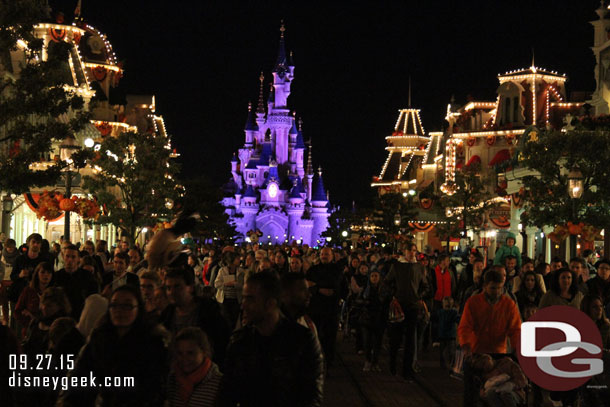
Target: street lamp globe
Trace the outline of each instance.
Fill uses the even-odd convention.
[[[396,226],[400,226],[401,224],[401,217],[400,213],[397,212],[394,217],[394,223]]]
[[[573,199],[577,199],[581,197],[584,191],[583,176],[577,165],[575,165],[571,170],[568,175],[568,190],[569,196]]]

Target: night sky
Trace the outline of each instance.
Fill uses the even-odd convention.
[[[285,20],[287,49],[294,51],[295,75],[289,106],[303,118],[304,139],[312,138],[314,165],[323,167],[325,184],[334,204],[368,204],[374,192],[370,187],[371,176],[378,175],[386,156],[384,137],[392,132],[398,109],[407,107],[409,75],[412,79],[412,106],[421,108],[424,128],[428,131],[443,131],[445,111],[453,94],[458,104],[464,104],[469,96],[479,100],[496,101],[497,73],[530,66],[534,49],[536,66],[568,74],[567,92],[594,90],[594,58],[591,51],[593,31],[590,21],[595,19],[599,0],[473,1],[413,1],[287,2],[283,3],[210,1],[200,2],[135,1],[109,2],[83,0],[83,16],[87,22],[107,34],[119,60],[125,61],[126,74],[123,83],[129,93],[156,94],[157,114],[163,115],[174,145],[182,155],[183,177],[204,173],[219,185],[229,179],[231,154],[243,145],[248,101],[257,102],[260,70],[266,73],[266,91],[277,53],[280,19]]]

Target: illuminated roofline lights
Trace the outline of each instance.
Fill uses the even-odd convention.
[[[461,139],[466,139],[470,137],[476,137],[499,136],[505,136],[510,134],[517,135],[523,134],[525,131],[525,129],[516,129],[512,130],[508,130],[486,131],[468,132],[462,133],[453,133],[453,137]]]
[[[36,29],[50,29],[48,28],[54,29],[65,30],[74,32],[78,32],[84,35],[85,31],[85,30],[79,27],[72,25],[53,24],[47,23],[41,23],[43,24],[38,24],[33,27]]]
[[[119,72],[122,70],[118,66],[106,64],[99,63],[85,62],[84,61],[83,65],[88,68],[93,68],[102,67],[108,70],[115,71],[115,72]]]
[[[468,104],[464,106],[463,111],[468,111],[474,109],[492,109],[496,107],[497,103],[498,102],[469,102]]]

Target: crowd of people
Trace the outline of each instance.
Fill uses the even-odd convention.
[[[553,305],[565,305],[581,309],[598,325],[606,349],[610,349],[610,323],[606,317],[610,301],[610,261],[602,259],[592,263],[578,256],[566,264],[560,260],[537,264],[520,254],[512,235],[489,262],[474,249],[457,261],[448,254],[420,253],[412,242],[397,252],[388,246],[352,250],[309,247],[305,245],[261,246],[255,243],[238,246],[193,245],[184,248],[175,237],[150,246],[146,253],[122,240],[111,252],[103,240],[75,245],[67,241],[51,245],[35,232],[20,249],[11,238],[3,243],[0,274],[6,274],[0,293],[2,320],[0,327],[0,390],[10,395],[8,405],[117,406],[139,404],[145,406],[269,405],[274,406],[319,406],[322,402],[324,379],[334,364],[338,332],[354,337],[355,351],[362,357],[362,372],[383,371],[412,382],[421,369],[417,361],[423,352],[439,347],[439,365],[449,372],[463,359],[465,406],[482,399],[492,406],[518,405],[524,401],[527,382],[514,358],[508,357],[519,340],[521,322],[531,317],[537,309]],[[6,362],[11,354],[52,355],[50,369],[29,374],[134,378],[135,387],[72,387],[65,389],[7,387],[8,377],[15,373]],[[608,402],[607,390],[582,390],[553,394],[538,389],[535,394],[541,404],[552,396],[571,406],[578,397],[593,407]],[[74,355],[74,367],[60,363],[66,355]],[[380,363],[383,350],[387,349],[389,364]]]

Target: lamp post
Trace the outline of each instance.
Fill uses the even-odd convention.
[[[3,209],[2,218],[2,225],[1,232],[5,234],[6,238],[10,238],[10,221],[14,203],[12,197],[8,195],[3,196],[2,203],[2,211]]]
[[[77,143],[74,137],[70,135],[65,138],[60,146],[60,158],[67,163],[65,174],[65,195],[67,198],[71,198],[72,176],[72,155],[74,151],[80,149],[80,147]],[[70,211],[65,211],[64,222],[64,241],[70,241]]]
[[[575,224],[577,220],[576,200],[581,198],[584,191],[584,187],[583,176],[577,164],[573,166],[568,175],[568,193],[571,199],[572,203],[572,219]],[[577,235],[570,235],[570,254],[572,257],[576,256],[577,239]]]

